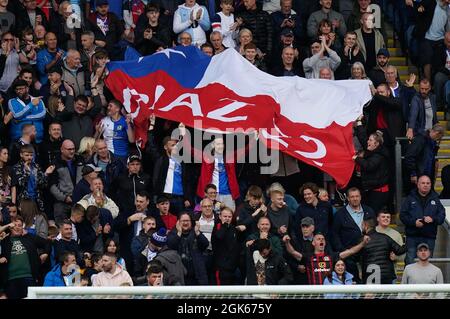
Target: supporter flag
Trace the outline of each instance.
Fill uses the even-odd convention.
[[[261,137],[269,147],[276,148],[324,171],[333,176],[340,186],[346,185],[351,177],[354,165],[352,158],[354,151],[352,136],[352,123],[362,112],[363,105],[371,99],[368,81],[345,81],[309,80],[297,77],[275,77],[260,71],[233,49],[228,49],[212,58],[205,55],[194,46],[162,50],[150,56],[131,61],[109,62],[108,67],[110,73],[106,80],[107,86],[133,116],[137,139],[141,139],[145,146],[149,115],[153,113],[158,117],[181,122],[193,127],[196,120],[196,127],[205,130],[213,128],[225,132],[230,129],[258,129]]]

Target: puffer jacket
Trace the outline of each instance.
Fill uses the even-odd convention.
[[[389,151],[382,145],[378,146],[375,150],[371,151],[367,150],[367,140],[365,128],[361,125],[356,127],[356,133],[360,142],[364,148],[364,156],[355,158],[355,162],[360,165],[362,186],[364,190],[372,190],[388,184],[389,180]]]
[[[253,41],[258,48],[269,57],[271,56],[273,43],[273,33],[272,20],[269,14],[258,8],[254,10],[244,10],[237,16],[243,19],[243,23],[240,28],[247,28],[252,32],[253,36]]]
[[[371,151],[366,150],[363,158],[357,157],[355,161],[360,166],[361,172],[361,179],[362,185],[364,190],[370,190],[375,189],[388,184],[389,180],[389,154],[387,150],[384,146],[378,146],[375,150]]]
[[[394,252],[397,256],[406,253],[406,246],[400,246],[391,238],[385,234],[379,233],[374,230],[370,230],[367,235],[370,237],[370,240],[364,248],[362,252],[363,270],[363,282],[365,282],[374,270],[368,266],[375,265],[380,266],[380,284],[392,284],[392,282],[396,277],[394,264],[390,259],[390,253]]]
[[[437,232],[437,226],[443,224],[445,217],[445,209],[440,201],[437,193],[432,190],[430,192],[425,199],[425,205],[422,207],[420,196],[417,190],[413,190],[410,194],[404,201],[402,204],[400,212],[400,218],[405,227],[406,236],[419,237],[436,238]],[[423,219],[425,216],[429,216],[433,219],[433,223],[425,224],[422,228],[417,228],[415,223],[417,219]]]

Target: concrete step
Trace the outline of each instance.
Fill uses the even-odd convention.
[[[393,47],[394,47],[395,43],[394,45],[394,39],[392,38],[388,38],[387,42],[387,46],[388,48]],[[398,46],[398,43],[397,44]]]
[[[391,57],[389,62],[390,62],[391,65],[398,66],[405,66],[407,65],[407,61],[405,57]]]
[[[437,114],[438,120],[444,120],[444,112],[442,111],[438,111]]]
[[[400,76],[405,75],[409,75],[410,73],[409,67],[407,66],[397,66],[397,69],[398,73]]]
[[[394,57],[399,57],[403,56],[403,52],[402,52],[401,48],[397,47],[388,47],[388,50],[390,54],[391,58]]]
[[[409,74],[403,74],[405,75],[400,75],[400,80],[405,83],[407,79],[408,81],[409,77]],[[417,84],[419,83],[419,79],[417,75],[414,83]]]

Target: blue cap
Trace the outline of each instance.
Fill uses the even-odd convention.
[[[380,48],[377,54],[377,56],[382,55],[388,57],[390,57],[390,55],[389,51],[385,48],[381,48],[381,50]]]
[[[109,5],[109,4],[108,0],[96,0],[96,6]]]

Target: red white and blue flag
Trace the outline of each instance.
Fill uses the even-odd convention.
[[[341,187],[346,185],[351,177],[354,166],[352,159],[354,152],[352,133],[352,123],[362,112],[363,105],[370,101],[371,97],[368,81],[345,81],[309,80],[298,77],[275,77],[259,70],[233,49],[228,49],[212,58],[205,55],[198,49],[192,46],[164,50],[149,56],[130,61],[112,62],[108,64],[109,74],[106,80],[107,86],[122,103],[134,119],[136,137],[145,143],[149,116],[153,113],[158,117],[180,122],[188,126],[194,127],[194,120],[197,129],[221,131],[228,134],[232,129],[240,130],[259,129],[259,135],[269,147],[278,149],[331,175]]]

